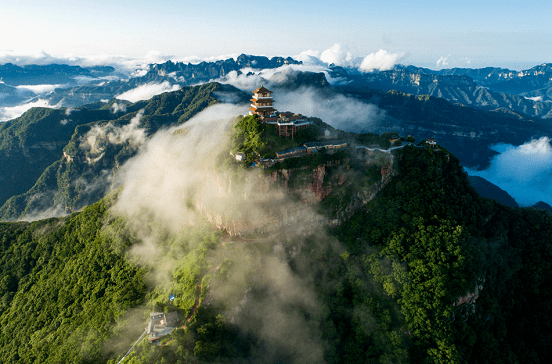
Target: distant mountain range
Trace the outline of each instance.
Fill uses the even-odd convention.
[[[97,164],[87,163],[81,146],[84,135],[96,125],[105,125],[111,121],[114,125],[125,126],[144,107],[145,113],[139,124],[148,135],[160,128],[183,122],[204,108],[216,102],[248,103],[249,94],[232,86],[206,82],[216,79],[223,80],[232,72],[245,77],[252,71],[278,68],[284,65],[301,65],[291,58],[276,57],[272,58],[242,55],[234,59],[192,64],[168,62],[151,66],[143,76],[98,82],[99,77],[118,77],[112,67],[83,67],[60,65],[20,67],[8,64],[1,66],[0,101],[17,102],[17,97],[30,97],[15,85],[72,82],[78,77],[96,77],[95,81],[67,88],[59,88],[44,97],[50,104],[65,105],[62,109],[32,109],[18,119],[0,124],[0,164],[1,170],[0,219],[12,219],[45,206],[56,206],[69,213],[100,198],[107,186],[96,184],[94,188],[83,189],[104,173],[112,174],[122,162],[134,154],[135,150],[120,144]],[[309,88],[322,103],[345,97],[380,109],[379,120],[357,128],[354,132],[394,132],[415,137],[418,141],[430,137],[455,154],[465,166],[482,169],[487,167],[490,160],[496,153],[488,147],[497,143],[520,145],[533,138],[552,135],[552,125],[546,120],[552,103],[525,99],[540,92],[543,99],[548,95],[546,78],[552,78],[552,65],[544,65],[520,72],[500,68],[432,70],[408,66],[398,66],[390,71],[367,73],[332,66],[327,74],[294,70],[274,71],[272,77],[255,79],[266,83],[278,94]],[[150,100],[132,103],[112,98],[142,85],[164,83],[185,87],[180,90],[156,96]],[[527,96],[498,93],[501,87]],[[306,115],[325,120],[325,115]],[[197,88],[184,85],[203,85]]]
[[[470,106],[491,110],[502,108],[540,118],[552,118],[552,64],[543,64],[524,71],[516,71],[494,67],[477,69],[459,68],[438,70],[400,65],[389,71],[376,71],[369,73],[362,73],[355,69],[330,66],[328,74],[350,88],[362,89],[371,88],[386,91],[393,90],[416,95],[429,95]],[[0,89],[0,106],[9,106],[33,96],[29,90],[25,96],[13,86],[25,85],[54,84],[64,86],[43,97],[51,105],[74,107],[110,99],[132,89],[145,84],[165,82],[169,85],[189,86],[218,80],[227,76],[233,71],[242,76],[249,69],[256,70],[273,69],[286,65],[298,65],[302,63],[291,58],[254,56],[242,54],[235,59],[231,58],[214,62],[203,62],[196,64],[168,61],[161,64],[151,64],[145,74],[126,79],[116,74],[115,69],[111,67],[85,67],[61,65],[35,66],[37,65],[21,67],[10,64],[0,65],[0,78],[4,83]],[[98,82],[98,78],[110,76],[118,79],[108,82]],[[82,83],[89,77],[91,82]]]
[[[369,73],[351,73],[341,68],[336,69],[336,74],[345,78],[347,87],[361,89],[372,88],[386,91],[395,90],[416,95],[428,95],[488,110],[494,110],[502,108],[536,117],[548,119],[552,117],[552,72],[552,65],[542,65],[526,71],[519,72],[497,68],[471,69],[451,69],[435,71],[424,68],[397,66],[394,70]]]
[[[34,65],[19,66],[9,63],[0,66],[0,107],[13,106],[25,102],[30,101],[38,97],[39,93],[35,93],[32,88],[18,88],[18,86],[33,86],[48,85],[57,86],[61,88],[66,88],[104,78],[117,78],[121,77],[112,66],[97,66],[89,67],[71,66],[63,64]]]
[[[236,60],[232,58],[214,62],[203,62],[196,64],[169,61],[162,64],[152,64],[145,75],[123,80],[118,80],[99,84],[96,82],[70,88],[58,89],[45,98],[51,105],[61,105],[67,107],[73,107],[105,100],[109,100],[125,92],[146,84],[158,84],[165,83],[169,86],[177,85],[181,87],[201,84],[220,79],[232,71],[241,72],[242,69],[247,67],[260,70],[277,68],[286,64],[301,64],[291,58],[274,57],[270,59],[266,57],[256,56],[248,56],[241,54]]]

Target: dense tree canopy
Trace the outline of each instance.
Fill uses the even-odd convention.
[[[143,340],[125,360],[129,363],[235,362],[420,363],[477,363],[546,362],[552,343],[552,255],[552,214],[544,210],[511,208],[480,197],[470,185],[457,159],[443,148],[411,147],[393,151],[395,177],[384,183],[370,172],[358,172],[369,164],[351,161],[339,173],[349,173],[351,194],[336,198],[331,194],[323,201],[324,211],[344,210],[363,188],[362,177],[381,187],[381,191],[342,223],[327,230],[320,228],[314,233],[290,235],[288,231],[268,237],[233,240],[206,225],[183,226],[178,232],[164,232],[152,220],[140,229],[157,232],[160,250],[164,252],[153,265],[143,266],[129,252],[144,241],[127,219],[110,214],[116,194],[63,219],[0,224],[0,323],[0,355],[5,361],[26,363],[89,362],[117,362],[139,336],[151,311],[177,312],[181,324],[156,347]],[[262,142],[254,142],[262,125],[246,125],[255,118],[242,118],[244,133],[252,132],[253,137],[237,134],[240,143],[262,150]],[[337,154],[314,157],[323,158],[355,159],[349,154]],[[286,335],[273,335],[266,324],[284,331]],[[154,266],[166,267],[161,275]],[[286,336],[301,339],[286,341]]]

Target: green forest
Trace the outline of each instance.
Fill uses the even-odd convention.
[[[117,363],[146,328],[150,312],[177,312],[181,324],[157,346],[143,339],[125,359],[126,363],[545,363],[552,343],[552,213],[534,208],[510,208],[476,194],[456,157],[443,148],[409,146],[393,151],[393,176],[374,197],[339,224],[326,224],[307,234],[294,233],[288,228],[267,237],[233,238],[205,223],[182,226],[176,233],[159,225],[153,218],[138,233],[133,222],[112,212],[119,190],[94,204],[64,218],[0,224],[0,354],[4,362],[33,363]],[[318,212],[329,214],[344,208],[365,186],[353,177],[362,175],[374,182],[380,178],[370,169],[365,155],[345,154],[321,155],[298,165],[291,162],[276,168],[309,168],[335,160],[353,159],[339,172],[352,177],[321,202]],[[259,154],[271,139],[263,136],[264,128],[249,123],[255,118],[243,118],[234,131],[233,144]],[[144,230],[158,240],[156,264],[144,265],[132,252],[144,244]],[[366,135],[358,140],[379,142],[377,135]],[[349,188],[347,198],[334,196]],[[242,175],[257,172],[242,169]]]
[[[135,129],[143,132],[144,136],[150,136],[161,129],[182,124],[204,109],[218,102],[214,94],[225,91],[227,87],[216,83],[211,83],[200,86],[185,87],[180,90],[155,96],[149,100],[132,103],[114,99],[107,103],[98,103],[75,108],[55,109],[33,108],[19,118],[0,124],[0,170],[11,171],[0,175],[0,220],[10,221],[54,207],[62,213],[71,213],[97,201],[112,189],[108,178],[114,175],[119,167],[136,154],[139,144],[127,142],[110,143],[107,133],[128,129],[132,119],[139,116],[139,122]],[[99,129],[104,134],[97,133],[96,145],[101,152],[93,153],[87,145],[87,136]]]

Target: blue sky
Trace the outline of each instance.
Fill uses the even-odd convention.
[[[47,1],[37,0],[3,0],[0,5],[1,20],[0,25],[0,54],[35,55],[43,52],[57,57],[103,55],[131,57],[143,57],[150,52],[177,59],[194,56],[202,57],[241,54],[294,56],[308,50],[322,52],[337,43],[342,50],[360,58],[383,49],[390,53],[400,53],[405,55],[401,63],[437,68],[444,67],[481,67],[486,65],[526,68],[545,62],[552,62],[552,6],[550,1],[533,1],[529,6],[517,1],[299,1],[234,1],[206,0],[202,2],[188,1],[98,0],[94,1],[70,0]]]

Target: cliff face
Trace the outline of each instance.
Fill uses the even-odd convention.
[[[231,182],[229,177],[218,175],[216,179],[216,190],[223,191],[224,198],[235,201],[233,207],[229,208],[227,203],[214,204],[195,198],[192,206],[208,223],[225,232],[231,237],[243,237],[253,233],[270,234],[287,229],[298,230],[309,233],[323,225],[338,225],[345,221],[374,198],[379,191],[389,183],[398,172],[395,167],[393,155],[387,154],[383,160],[369,162],[362,165],[357,164],[353,165],[349,159],[328,161],[324,164],[290,169],[278,169],[268,174],[260,173],[253,184],[253,190],[249,189],[245,192]],[[368,165],[372,167],[376,176],[367,177],[362,169]],[[237,206],[241,207],[239,214],[231,211],[238,211]],[[236,196],[229,199],[228,196]]]
[[[307,167],[303,167],[299,169],[282,169],[272,172],[269,177],[273,182],[280,182],[289,194],[295,194],[300,196],[302,202],[308,205],[312,205],[319,202],[332,193],[335,185],[342,186],[347,180],[347,173],[339,173],[325,183],[328,172],[328,168],[334,166],[338,166],[341,161],[333,161],[318,166],[313,169]]]

